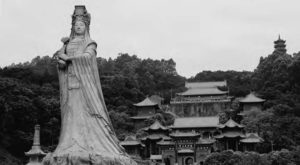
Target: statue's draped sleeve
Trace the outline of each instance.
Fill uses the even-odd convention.
[[[72,59],[72,62],[76,76],[79,80],[81,85],[80,87],[83,91],[84,97],[90,107],[89,108],[90,112],[88,112],[92,115],[101,115],[100,117],[104,118],[105,120],[109,122],[109,118],[105,103],[101,86],[100,81],[99,73],[97,68],[96,53],[96,49],[97,45],[95,41],[90,41],[83,45],[82,51],[79,50],[77,55]]]
[[[81,85],[80,87],[83,93],[86,102],[89,107],[89,114],[100,119],[102,121],[103,121],[110,133],[114,135],[112,140],[115,142],[117,141],[116,136],[113,129],[105,103],[101,86],[99,74],[97,65],[96,56],[96,51],[97,45],[95,41],[90,41],[85,43],[82,50],[77,51],[82,54],[77,54],[72,60],[72,64],[74,68],[75,73],[79,80]],[[119,145],[116,146],[120,147]]]

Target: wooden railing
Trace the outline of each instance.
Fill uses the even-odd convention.
[[[172,98],[170,102],[171,104],[186,103],[193,103],[210,102],[230,102],[230,101],[232,97],[228,96],[213,96],[209,97],[180,97]]]

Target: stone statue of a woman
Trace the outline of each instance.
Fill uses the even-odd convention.
[[[60,90],[61,118],[62,122],[59,143],[55,151],[45,157],[43,163],[53,165],[123,165],[136,165],[136,162],[130,159],[123,149],[119,144],[118,140],[115,135],[105,104],[102,92],[98,71],[96,60],[96,49],[97,45],[95,41],[91,40],[89,33],[90,18],[90,14],[86,12],[85,6],[75,6],[75,10],[72,16],[72,26],[71,33],[69,38],[62,39],[64,45],[56,54],[59,67],[58,67]]]

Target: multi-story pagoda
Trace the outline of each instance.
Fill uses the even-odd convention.
[[[218,148],[221,150],[232,150],[236,151],[240,150],[239,145],[240,140],[246,137],[245,134],[244,130],[244,126],[235,122],[235,121],[230,118],[225,124],[221,124],[219,127],[221,134],[214,137],[218,140]]]
[[[274,52],[282,53],[285,54],[287,50],[286,49],[286,44],[285,43],[286,41],[281,39],[279,34],[278,40],[274,41],[274,48],[275,48]]]
[[[231,98],[233,97],[228,96],[227,83],[226,81],[222,81],[218,82],[186,82],[185,87],[188,89],[184,92],[176,94],[176,97],[171,100],[171,111],[175,114],[180,117],[185,117],[208,116],[215,116],[224,110],[230,108]]]
[[[245,112],[246,111],[252,110],[254,109],[258,110],[262,110],[262,106],[265,101],[265,100],[258,97],[252,92],[249,94],[244,98],[239,101],[243,111]]]
[[[145,127],[145,120],[146,120],[150,118],[157,113],[157,112],[160,108],[159,103],[152,100],[148,97],[147,96],[144,100],[138,103],[134,104],[134,107],[135,105],[137,111],[137,115],[130,118],[133,119],[135,125],[137,129]]]

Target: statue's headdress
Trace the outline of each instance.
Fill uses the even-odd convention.
[[[79,5],[81,6],[75,6],[75,8],[74,12],[72,16],[72,27],[75,23],[75,22],[79,20],[84,22],[85,23],[87,27],[89,27],[91,19],[91,17],[89,13],[87,11],[84,5]]]

